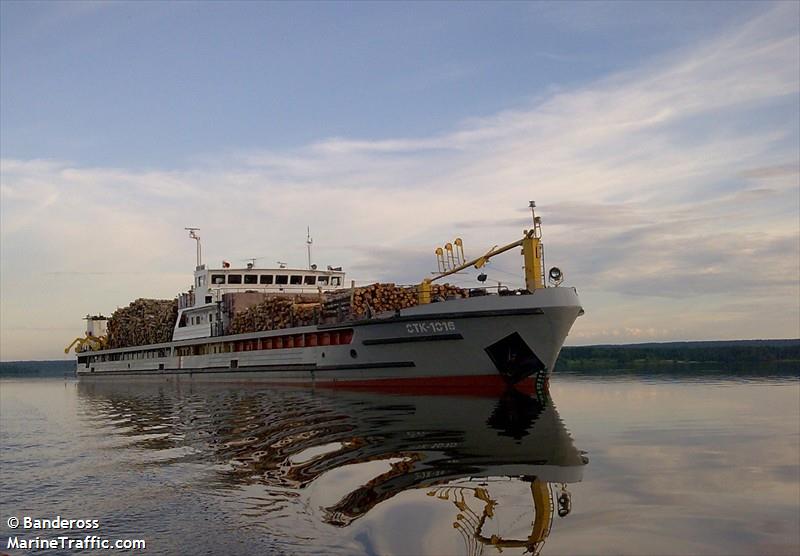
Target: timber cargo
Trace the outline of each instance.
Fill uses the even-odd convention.
[[[77,340],[78,377],[95,380],[146,379],[153,380],[266,382],[356,387],[365,386],[395,387],[413,383],[444,389],[489,383],[513,384],[533,375],[544,384],[574,321],[583,311],[575,289],[561,286],[562,272],[554,266],[546,275],[540,221],[531,202],[532,226],[520,239],[467,261],[460,238],[435,250],[437,271],[414,286],[380,283],[356,287],[338,266],[321,270],[311,263],[310,236],[308,268],[256,268],[254,260],[243,268],[233,268],[226,262],[214,269],[202,263],[199,230],[190,228],[190,236],[197,241],[197,260],[192,287],[174,300],[139,300],[115,312],[107,322],[103,317],[87,317],[87,337]],[[516,290],[484,287],[466,288],[437,282],[470,268],[482,269],[493,256],[521,247],[526,287]]]
[[[144,299],[140,298],[131,303],[128,307],[117,309],[108,321],[107,326],[108,347],[113,348],[119,348],[144,345],[167,342],[171,339],[177,315],[177,300]]]

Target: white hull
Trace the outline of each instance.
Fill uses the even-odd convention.
[[[82,379],[119,379],[126,378],[191,381],[306,383],[329,385],[343,382],[349,384],[378,381],[390,382],[411,380],[440,381],[444,385],[477,377],[502,377],[510,384],[533,374],[548,374],[553,367],[563,343],[574,321],[583,311],[574,288],[548,288],[526,295],[472,297],[416,306],[393,313],[382,314],[369,320],[173,342],[149,346],[79,353],[78,376]],[[298,338],[334,333],[342,330],[353,331],[347,344],[263,349],[250,349],[271,339],[293,335]],[[207,344],[238,346],[252,341],[248,351],[230,351],[192,355],[179,355]]]

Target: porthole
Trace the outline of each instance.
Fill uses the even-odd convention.
[[[350,352],[350,356],[355,359],[358,355],[357,356],[357,352],[355,349],[351,349]]]

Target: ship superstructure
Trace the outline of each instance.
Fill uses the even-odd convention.
[[[194,285],[189,292],[180,294],[178,298],[178,313],[173,334],[173,340],[181,340],[223,335],[229,324],[229,311],[225,311],[223,305],[227,294],[249,294],[292,297],[306,295],[316,295],[341,289],[344,284],[345,274],[341,269],[331,269],[323,271],[314,269],[270,268],[256,268],[251,262],[246,268],[232,268],[223,263],[222,268],[209,269],[204,263],[197,266],[194,273]]]

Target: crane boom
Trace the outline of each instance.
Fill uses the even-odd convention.
[[[460,261],[450,255],[453,250],[452,245],[448,243],[443,250],[438,247],[435,251],[440,272],[429,278],[425,278],[418,287],[418,303],[423,304],[431,303],[432,282],[474,266],[477,269],[481,268],[493,257],[508,251],[516,247],[522,247],[522,252],[524,263],[526,289],[532,293],[537,289],[545,288],[544,273],[544,251],[541,239],[541,218],[535,215],[535,201],[530,201],[533,228],[529,230],[524,230],[522,238],[501,247],[495,246],[483,255],[463,263],[463,255]],[[452,262],[462,262],[453,268],[448,268]],[[455,241],[463,253],[461,239]],[[446,249],[448,255],[443,254]]]
[[[448,271],[438,274],[429,280],[433,281],[461,271],[473,266],[477,269],[483,267],[489,259],[516,247],[523,245],[526,239],[534,239],[534,230],[531,230],[521,239],[501,247],[495,246],[483,255],[467,262]]]

